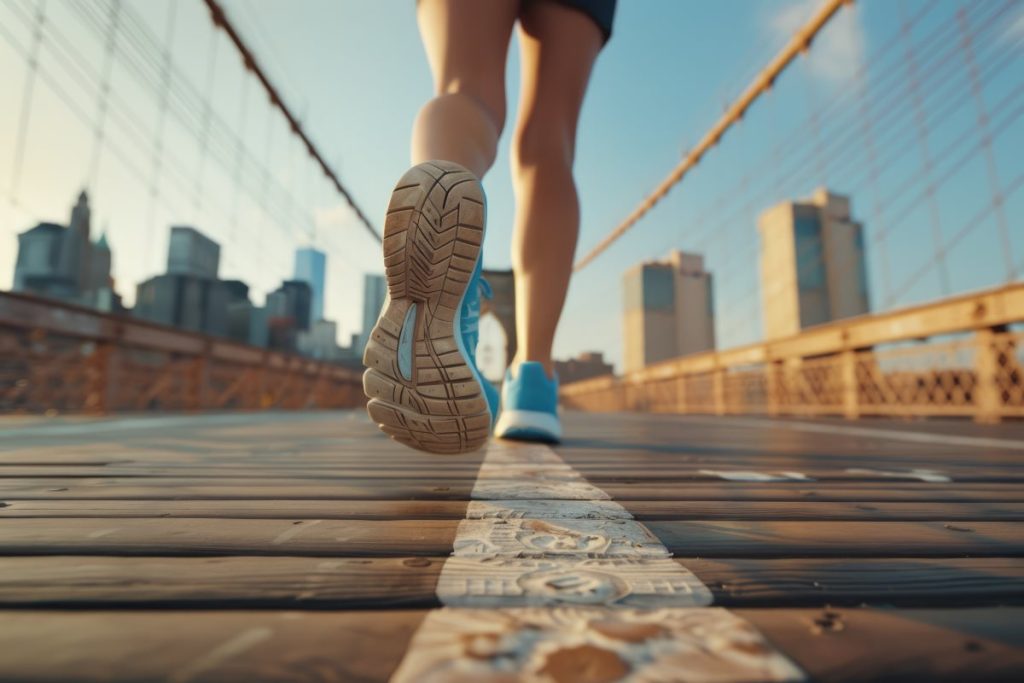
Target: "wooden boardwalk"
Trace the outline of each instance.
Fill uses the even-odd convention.
[[[981,427],[966,423],[803,421],[665,416],[569,414],[566,443],[554,449],[498,445],[470,456],[427,456],[389,442],[358,412],[50,420],[6,418],[0,430],[0,681],[314,681],[511,680],[481,671],[533,671],[536,681],[646,680],[715,681],[752,680],[1024,680],[1024,425]],[[648,618],[632,608],[660,608]]]

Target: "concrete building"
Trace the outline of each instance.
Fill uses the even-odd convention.
[[[758,224],[761,237],[761,274],[765,339],[774,339],[795,334],[807,327],[866,313],[869,309],[863,226],[852,220],[849,198],[820,189],[807,201],[781,203],[761,213]]]
[[[173,226],[168,250],[167,273],[148,279],[137,286],[135,314],[139,318],[191,331],[217,336],[228,336],[231,328],[228,313],[229,303],[248,303],[248,286],[238,280],[224,281],[218,279],[220,247],[217,243],[191,227]]]
[[[134,313],[139,318],[185,330],[219,336],[228,336],[228,305],[231,300],[231,293],[222,281],[179,274],[168,273],[151,278],[138,285]]]
[[[601,352],[584,352],[575,358],[564,361],[555,361],[554,366],[559,378],[560,384],[564,385],[583,380],[613,374],[613,366],[605,361]]]
[[[358,344],[357,354],[361,356],[368,340],[370,334],[381,312],[387,295],[387,285],[385,276],[374,274],[365,274],[364,279],[363,316],[363,325]]]
[[[216,279],[218,275],[220,250],[219,244],[190,226],[172,226],[167,259],[167,274],[186,275],[202,278]]]
[[[629,372],[659,361],[712,349],[715,345],[712,291],[712,275],[704,270],[702,256],[674,250],[666,260],[646,262],[631,268],[624,276],[624,371]]]
[[[72,209],[69,226],[52,223],[40,223],[18,236],[18,254],[15,267],[14,290],[58,299],[111,312],[123,312],[120,297],[115,293],[111,270],[112,255],[105,234],[94,243],[91,239],[91,212],[86,191],[82,191]]]
[[[310,247],[297,250],[295,256],[294,280],[304,281],[308,283],[312,291],[312,301],[311,318],[313,322],[324,319],[324,307],[326,264],[326,253]]]

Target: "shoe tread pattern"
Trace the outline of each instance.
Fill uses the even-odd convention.
[[[490,437],[491,417],[480,385],[459,350],[454,328],[457,312],[481,250],[484,228],[484,198],[479,182],[470,172],[455,164],[436,161],[413,166],[399,181],[392,194],[385,222],[383,245],[389,300],[370,336],[364,354],[364,383],[370,417],[393,439],[417,449],[440,453],[461,453],[478,449]],[[398,369],[398,341],[406,315],[412,305],[416,304],[412,376],[407,381]]]

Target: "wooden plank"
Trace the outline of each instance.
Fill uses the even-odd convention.
[[[434,591],[445,557],[368,558],[246,557],[63,557],[0,557],[0,605],[30,607],[76,606],[161,606],[165,608],[348,608],[438,607]]]
[[[0,503],[0,517],[69,517],[78,518],[157,517],[290,519],[362,519],[366,520],[435,519],[461,520],[466,517],[467,502],[439,500],[422,501],[381,500],[161,500],[18,500]]]
[[[9,500],[0,504],[0,517],[149,517],[325,519],[464,519],[467,505],[466,501],[338,500]],[[767,520],[849,521],[868,520],[937,521],[1024,521],[1024,503],[826,502],[626,500],[620,503],[640,521],[671,520]]]
[[[285,682],[340,681],[363,683],[386,681],[400,660],[426,612],[396,610],[374,611],[319,612],[250,610],[229,612],[185,611],[128,612],[118,611],[9,611],[0,613],[0,681],[149,681],[239,683],[270,680]]]
[[[620,501],[622,505],[637,519],[643,521],[688,520],[735,520],[776,521],[795,520],[818,521],[965,521],[1024,521],[1024,503],[1003,502],[999,503],[973,502],[965,503],[895,502],[824,502],[809,500],[805,502],[792,502],[735,500],[726,502],[682,500],[678,501]],[[30,504],[30,501],[11,503],[15,515],[19,514],[15,508]],[[0,517],[7,511],[0,509]]]
[[[0,501],[36,499],[196,499],[334,499],[467,500],[473,482],[444,479],[406,481],[396,480],[348,480],[327,484],[313,480],[283,479],[260,483],[245,479],[199,479],[163,478],[149,483],[128,478],[46,478],[42,479],[9,479],[0,481]],[[832,482],[752,483],[726,483],[714,481],[698,484],[667,486],[660,483],[640,483],[622,482],[605,484],[600,487],[616,500],[686,500],[835,501],[1024,502],[1024,486],[992,483],[954,483],[941,484],[894,480],[890,482],[853,484]]]
[[[445,557],[366,558],[250,557],[190,557],[30,556],[0,558],[0,605],[26,607],[102,607],[277,608],[326,609],[366,607],[437,607],[435,588]],[[848,559],[718,560],[682,558],[676,561],[695,574],[714,594],[714,604],[724,606],[790,606],[861,605],[932,606],[1024,604],[1024,565],[1017,559],[998,558],[890,559],[852,560]]]
[[[679,558],[679,562],[695,574],[714,593],[716,605],[735,606],[862,605],[931,606],[1024,604],[1024,563],[1015,558],[961,558],[805,559],[731,559]]]
[[[890,463],[881,467],[851,463],[846,467],[827,469],[815,467],[722,464],[677,467],[651,466],[638,462],[625,469],[621,463],[613,467],[575,467],[588,479],[596,483],[639,482],[689,483],[728,480],[733,477],[738,480],[766,478],[845,483],[880,482],[945,478],[964,483],[1024,483],[1024,468],[997,468],[899,467]],[[24,466],[0,465],[0,480],[27,478],[99,478],[140,479],[168,478],[221,479],[271,479],[366,480],[429,480],[441,478],[471,482],[477,478],[478,467],[418,467],[400,466],[368,468],[308,467],[282,464],[268,467],[263,463],[228,467],[206,463],[199,466],[152,466],[147,463],[125,465],[90,466],[68,465]]]
[[[0,611],[0,679],[25,681],[76,680],[134,681],[149,680],[243,682],[272,679],[282,681],[387,681],[404,653],[426,612],[409,610],[321,612],[279,611],[17,611]],[[752,623],[818,682],[922,680],[957,682],[1017,681],[1024,668],[1024,643],[1019,625],[1024,619],[1024,608],[935,610],[811,609],[740,609],[733,612]]]
[[[228,519],[213,521],[206,519],[83,519],[63,519],[59,524],[47,519],[22,519],[6,525],[0,539],[0,555],[79,555],[83,554],[150,555],[298,555],[330,557],[367,555],[371,556],[446,555],[451,552],[458,522],[450,520],[382,521],[352,520],[272,520]]]
[[[772,642],[804,669],[814,681],[825,683],[843,683],[855,681],[948,681],[952,682],[1019,681],[1024,670],[1024,608],[1002,608],[998,609],[910,610],[853,609],[738,609],[735,613],[751,622]]]
[[[646,525],[675,555],[718,558],[725,557],[916,557],[984,556],[1015,557],[1024,554],[1024,535],[1019,524],[1008,522],[943,523],[939,522],[838,522],[674,521],[653,521]]]
[[[368,555],[391,556],[416,555],[445,555],[451,552],[457,522],[452,520],[375,521],[361,520],[268,520],[234,519],[216,520],[180,518],[63,519],[59,524],[43,518],[24,518],[6,525],[0,540],[0,554],[95,554],[158,555],[247,554],[337,556]],[[646,525],[675,555],[707,557],[943,557],[964,555],[1010,557],[1024,555],[1024,537],[1017,523],[997,522],[944,523],[938,522],[806,522],[654,521]]]

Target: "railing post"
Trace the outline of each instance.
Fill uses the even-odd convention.
[[[843,414],[846,419],[856,419],[860,418],[859,401],[859,390],[856,371],[857,359],[856,351],[852,349],[846,349],[839,354],[840,373],[840,382],[842,398]]]
[[[91,375],[84,408],[88,412],[100,414],[105,414],[109,412],[110,406],[109,396],[113,383],[111,363],[112,350],[112,343],[108,341],[100,341],[95,343],[94,349],[89,361]]]
[[[686,392],[686,373],[680,373],[676,379],[676,410],[675,412],[683,414],[687,413]]]
[[[780,402],[780,375],[782,368],[782,362],[777,360],[769,359],[765,362],[766,398],[766,413],[770,416],[776,416],[779,414]]]
[[[726,414],[725,388],[725,369],[721,367],[716,367],[712,373],[712,388],[713,396],[714,414],[720,416]]]
[[[189,399],[189,404],[185,409],[198,411],[203,409],[206,404],[206,398],[208,387],[208,362],[211,350],[209,344],[204,344],[203,349],[192,361],[192,393]]]
[[[1002,397],[997,378],[999,368],[998,353],[995,342],[995,331],[990,328],[983,328],[976,331],[975,336],[975,382],[973,391],[975,408],[974,421],[981,423],[998,423],[1001,419]]]

